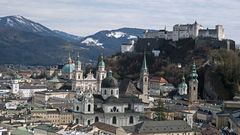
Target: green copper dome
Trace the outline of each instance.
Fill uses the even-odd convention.
[[[118,87],[118,83],[117,79],[116,79],[112,76],[112,72],[110,69],[107,74],[107,77],[104,79],[103,80],[101,86],[103,88],[117,88]]]
[[[72,64],[68,64],[64,65],[63,69],[62,67],[62,72],[65,73],[72,73],[73,72],[75,68],[75,64],[71,63]]]
[[[178,86],[178,88],[185,89],[189,88],[188,87],[188,86],[185,81],[185,77],[183,75],[182,80],[182,81]]]

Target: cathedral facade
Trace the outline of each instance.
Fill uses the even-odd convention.
[[[105,64],[104,60],[102,54],[98,63],[98,69],[96,75],[96,79],[95,76],[91,71],[91,69],[89,73],[88,72],[85,78],[84,76],[84,72],[82,68],[82,64],[78,55],[74,63],[69,53],[68,63],[64,65],[61,71],[62,73],[62,77],[67,80],[71,81],[72,89],[72,90],[80,92],[87,92],[95,94],[100,93],[101,84],[102,80],[106,77]]]

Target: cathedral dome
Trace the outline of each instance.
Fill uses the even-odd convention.
[[[117,78],[116,80],[112,75],[112,71],[110,71],[112,70],[108,71],[107,76],[102,82],[101,87],[104,88],[117,88],[118,86]]]
[[[71,63],[72,64],[67,64],[63,66],[62,71],[64,73],[72,73],[73,72],[75,68],[75,64]]]

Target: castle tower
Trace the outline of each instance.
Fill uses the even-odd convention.
[[[222,25],[216,25],[217,34],[218,40],[223,40],[225,37],[224,29]]]
[[[97,84],[98,82],[98,87],[97,88],[100,93],[101,90],[101,84],[103,79],[107,77],[106,76],[105,63],[103,59],[103,55],[101,53],[100,59],[98,65],[98,69],[96,74]]]
[[[192,66],[192,73],[190,75],[191,78],[189,82],[189,101],[190,103],[197,102],[198,100],[198,79],[197,81],[198,74],[197,74],[195,62],[194,62]]]
[[[82,85],[81,87],[82,83],[83,77],[83,70],[81,68],[81,62],[79,58],[79,54],[78,53],[77,59],[75,63],[75,65],[74,76],[73,74],[74,77],[72,81],[72,90],[78,90],[82,89]]]
[[[142,66],[141,70],[140,79],[140,89],[141,89],[143,93],[142,98],[143,102],[147,103],[149,98],[148,83],[149,79],[149,75],[146,61],[146,56],[144,52],[144,57]]]

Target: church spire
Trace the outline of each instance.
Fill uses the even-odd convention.
[[[99,68],[105,68],[105,64],[103,58],[103,54],[101,54],[99,64],[98,63]]]
[[[192,66],[192,71],[190,76],[192,80],[197,80],[198,74],[197,75],[195,60]]]
[[[144,57],[142,67],[142,71],[148,71],[146,60],[146,55],[144,51]]]
[[[71,54],[69,51],[68,62],[70,65],[72,63]]]
[[[74,64],[78,65],[81,65],[80,56],[78,52],[76,63]]]

